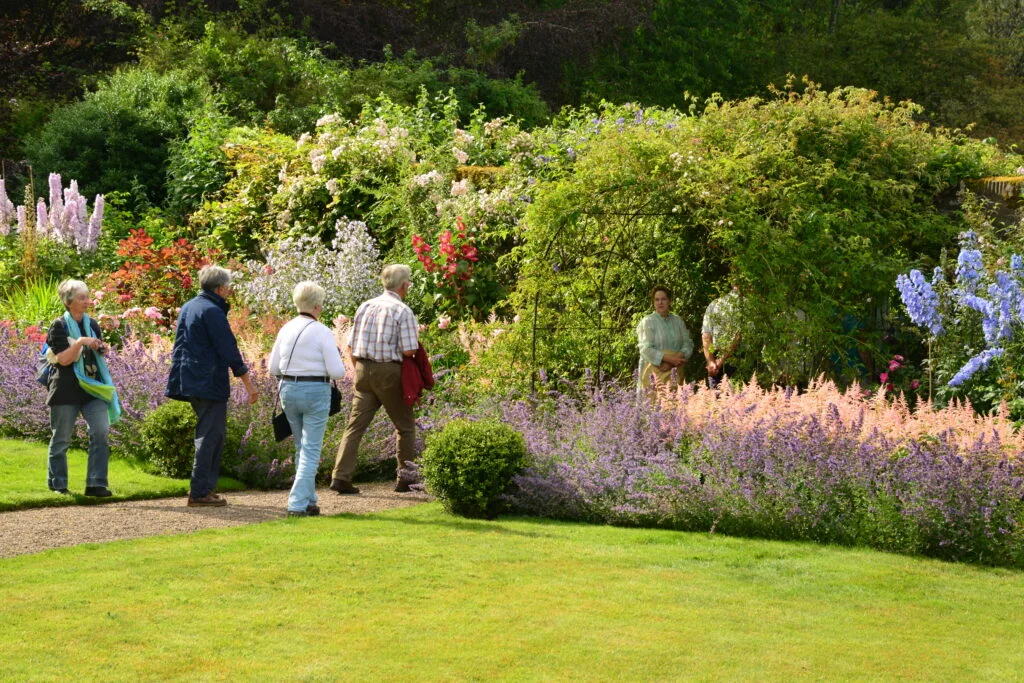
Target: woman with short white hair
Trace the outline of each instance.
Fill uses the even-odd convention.
[[[89,436],[85,496],[109,498],[112,494],[108,487],[109,426],[121,416],[118,399],[103,357],[108,346],[102,341],[99,325],[85,313],[93,303],[88,286],[80,280],[68,279],[58,285],[58,295],[66,310],[63,316],[52,322],[47,335],[48,357],[53,366],[48,379],[47,404],[50,410],[51,436],[48,452],[48,488],[62,494],[69,494],[67,455],[79,413],[86,420]]]
[[[315,483],[330,406],[330,381],[344,377],[345,371],[332,331],[319,321],[325,299],[325,289],[314,282],[306,281],[295,286],[291,295],[299,315],[285,325],[278,334],[271,353],[269,372],[279,378],[281,403],[294,435],[296,452],[296,474],[288,499],[288,516],[314,516],[320,514]]]

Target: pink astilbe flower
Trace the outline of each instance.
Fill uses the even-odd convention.
[[[685,430],[698,432],[727,412],[735,419],[742,415],[742,424],[752,425],[780,417],[791,419],[813,417],[824,421],[830,415],[836,415],[846,424],[858,424],[860,433],[866,438],[876,430],[898,448],[913,440],[942,438],[967,452],[981,442],[999,443],[999,450],[1009,457],[1024,457],[1024,432],[1015,431],[1006,406],[1002,406],[992,415],[977,415],[968,402],[956,402],[940,408],[926,400],[920,400],[915,408],[911,410],[903,394],[887,399],[884,386],[868,398],[862,397],[857,386],[841,391],[833,382],[819,378],[802,394],[779,387],[764,390],[754,380],[738,388],[723,384],[719,391],[683,386],[662,400],[674,411]]]

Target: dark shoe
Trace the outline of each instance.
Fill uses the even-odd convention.
[[[207,494],[209,495],[197,499],[189,497],[187,504],[188,507],[218,507],[227,505],[227,500],[223,498],[219,497],[214,494]]]
[[[309,516],[309,513],[305,511],[291,511],[290,509],[287,513],[287,517],[304,517]]]
[[[360,493],[360,489],[354,486],[349,482],[339,479],[333,479],[329,488],[341,495],[354,494]]]
[[[86,487],[85,492],[85,496],[92,497],[97,497],[104,498],[113,496],[113,494],[107,487],[99,486],[95,486],[93,487]]]
[[[62,489],[49,489],[53,492],[64,495],[68,495],[70,494],[69,489],[65,488],[60,488]]]
[[[399,480],[396,485],[394,491],[398,493],[403,493],[412,491],[408,482]]]
[[[306,509],[306,514],[309,516],[320,516],[321,512],[320,507],[314,504],[310,504]]]

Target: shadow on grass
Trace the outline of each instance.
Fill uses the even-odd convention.
[[[343,518],[347,520],[366,522],[386,522],[413,526],[442,527],[454,530],[478,533],[489,533],[530,538],[555,538],[556,534],[516,530],[502,525],[506,522],[514,522],[542,526],[566,524],[558,521],[526,517],[504,517],[494,520],[477,520],[458,517],[440,512],[435,516],[428,518],[419,518],[403,516],[397,517],[381,514],[342,513],[329,516],[329,518]]]

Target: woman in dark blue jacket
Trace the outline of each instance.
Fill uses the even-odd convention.
[[[198,274],[201,292],[183,306],[179,314],[166,393],[171,399],[189,401],[197,416],[196,447],[188,504],[192,507],[223,506],[227,501],[214,492],[219,474],[226,432],[227,402],[230,396],[229,370],[244,383],[250,404],[258,400],[258,393],[252,382],[227,319],[230,306],[226,300],[231,292],[231,273],[219,266],[206,266]]]

